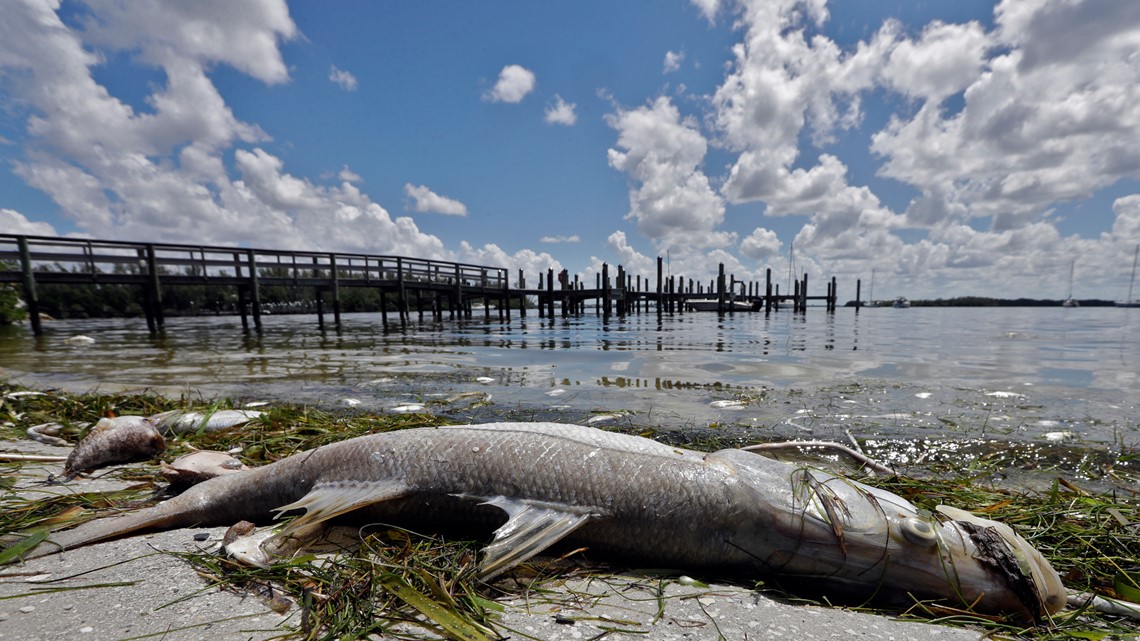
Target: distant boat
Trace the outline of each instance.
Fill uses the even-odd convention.
[[[907,308],[911,307],[911,303],[907,298],[903,297],[897,297],[892,304],[892,307],[897,308]]]
[[[1072,297],[1073,284],[1073,280],[1075,268],[1075,258],[1071,263],[1069,283],[1069,289],[1067,298],[1062,303],[1062,307],[1071,308],[1079,307],[1079,302]]]
[[[716,299],[699,299],[686,302],[686,306],[689,311],[718,311],[720,302]],[[725,311],[753,311],[754,305],[746,301],[738,301],[726,300],[724,304]]]
[[[1129,288],[1128,295],[1125,299],[1116,301],[1116,306],[1121,307],[1140,307],[1140,299],[1133,298],[1133,288],[1136,280],[1137,264],[1137,259],[1140,258],[1140,244],[1138,244],[1135,251]]]

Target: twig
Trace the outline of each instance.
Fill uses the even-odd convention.
[[[861,463],[872,470],[887,475],[891,475],[895,473],[892,469],[849,447],[838,443],[821,441],[792,441],[794,442],[771,443],[758,444],[742,447],[741,450],[756,452],[810,447],[834,450],[844,454]]]
[[[61,455],[39,455],[16,453],[6,453],[0,452],[0,461],[23,461],[46,462],[59,462],[66,461],[68,457]]]

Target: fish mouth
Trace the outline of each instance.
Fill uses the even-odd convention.
[[[989,580],[1005,584],[1006,594],[985,594],[984,589],[986,581],[977,581],[970,577],[958,575],[959,586],[967,600],[976,592],[975,600],[990,598],[1003,600],[1000,609],[1007,610],[1020,609],[1035,621],[1040,621],[1061,610],[1066,605],[1066,592],[1058,574],[1038,550],[1006,524],[982,518],[961,509],[939,504],[935,512],[948,519],[942,525],[954,528],[959,533],[971,559],[985,569]],[[1013,596],[1018,603],[1011,602],[1009,595]]]

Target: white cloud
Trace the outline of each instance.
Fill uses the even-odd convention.
[[[1114,240],[1126,246],[1140,243],[1140,194],[1133,194],[1115,200],[1112,207],[1115,217],[1112,229],[1112,236]]]
[[[475,264],[499,266],[508,269],[510,282],[517,282],[518,271],[521,270],[533,287],[539,275],[545,275],[548,269],[552,269],[557,273],[563,269],[562,264],[547,253],[538,253],[528,249],[523,249],[511,255],[496,244],[486,244],[480,248],[476,248],[466,241],[461,241],[459,260]]]
[[[358,86],[357,78],[350,72],[340,69],[333,65],[330,70],[329,80],[347,91],[351,92],[356,90]]]
[[[607,115],[606,122],[619,133],[616,147],[608,151],[609,164],[614,168],[626,173],[634,184],[630,190],[630,210],[626,218],[636,220],[638,230],[658,243],[659,247],[681,244],[704,247],[724,245],[727,240],[727,236],[714,230],[724,219],[724,203],[712,188],[708,179],[700,167],[707,151],[707,143],[695,121],[683,118],[678,110],[667,97],[659,97],[650,105],[628,110],[620,109],[615,113]]]
[[[541,243],[548,244],[575,243],[580,242],[580,237],[577,235],[560,235],[558,236],[543,236],[540,240]]]
[[[663,73],[666,74],[678,71],[685,58],[684,52],[678,52],[668,51],[665,56],[663,66]]]
[[[493,102],[519,103],[534,89],[536,82],[536,77],[533,72],[519,65],[512,64],[506,66],[501,70],[497,81],[493,88],[484,94],[484,100]]]
[[[363,182],[362,177],[358,174],[349,169],[347,165],[344,165],[342,169],[338,174],[338,178],[343,181],[351,183],[358,183]]]
[[[422,213],[433,213],[458,216],[466,216],[468,212],[466,207],[462,202],[439,195],[423,185],[417,186],[407,183],[404,187],[405,196],[411,201],[409,205],[411,210]]]
[[[891,84],[923,100],[912,115],[899,114],[873,138],[872,149],[884,158],[881,174],[910,184],[927,194],[966,208],[971,217],[992,217],[995,229],[1014,229],[1038,221],[1056,203],[1084,198],[1140,171],[1140,149],[1131,142],[1140,126],[1140,65],[1136,65],[1136,46],[1140,39],[1140,6],[1132,3],[1006,2],[996,7],[997,30],[983,35],[977,25],[929,27],[917,42],[903,41],[891,57]],[[948,111],[941,107],[940,97],[961,90],[961,111]],[[935,63],[947,79],[943,82],[924,65]],[[897,73],[900,67],[913,70],[906,74]]]
[[[701,13],[710,24],[714,22],[720,5],[720,0],[691,0],[694,5],[699,9]]]
[[[58,235],[53,226],[47,223],[30,221],[21,213],[12,209],[0,208],[0,227],[6,234],[52,236]]]
[[[299,34],[284,0],[252,0],[236,3],[229,0],[194,0],[170,3],[125,3],[118,0],[86,0],[90,13],[84,24],[84,39],[93,45],[128,51],[138,49],[144,61],[155,66],[164,66],[173,58],[191,58],[203,64],[224,63],[266,83],[278,83],[288,80],[288,72],[278,47],[279,42],[293,39]]]
[[[283,161],[257,145],[268,138],[259,127],[236,118],[205,70],[223,63],[266,83],[286,82],[289,78],[277,44],[298,35],[283,1],[265,0],[237,3],[211,0],[138,5],[92,0],[81,31],[65,25],[49,3],[9,2],[0,25],[0,70],[15,104],[26,111],[27,143],[14,171],[32,186],[47,194],[84,234],[111,238],[182,241],[189,237],[202,244],[263,244],[270,229],[276,246],[303,249],[368,251],[453,259],[438,238],[421,232],[410,217],[394,218],[347,181],[337,187],[320,187],[286,172]],[[137,111],[96,81],[91,70],[109,50],[131,51],[134,63],[160,68],[166,83],[148,87],[147,111]]]
[[[779,254],[781,249],[781,243],[776,232],[763,228],[757,228],[741,242],[740,250],[743,255],[754,260],[767,260]]]
[[[980,24],[973,22],[964,25],[933,22],[925,27],[919,39],[915,41],[905,39],[898,41],[890,54],[883,72],[886,83],[907,96],[940,102],[944,98],[963,90],[976,80],[984,68],[986,51],[991,44]]]
[[[561,96],[555,95],[555,103],[547,105],[545,112],[545,122],[548,124],[557,124],[567,126],[572,126],[577,122],[576,103],[567,103]]]

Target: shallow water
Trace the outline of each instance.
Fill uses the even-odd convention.
[[[0,328],[0,375],[28,386],[110,390],[151,388],[166,392],[338,405],[370,411],[398,411],[425,402],[427,410],[467,420],[546,419],[629,425],[743,438],[812,438],[963,442],[992,439],[1116,450],[1140,446],[1137,405],[1140,389],[1140,308],[930,308],[853,310],[764,313],[657,315],[539,319],[533,311],[522,321],[475,320],[418,323],[385,333],[379,315],[345,315],[341,330],[318,331],[315,316],[266,316],[263,334],[245,334],[235,317],[171,318],[161,336],[151,337],[142,319],[47,322],[47,335],[36,339],[26,327]],[[67,339],[83,334],[95,342],[75,345]]]

